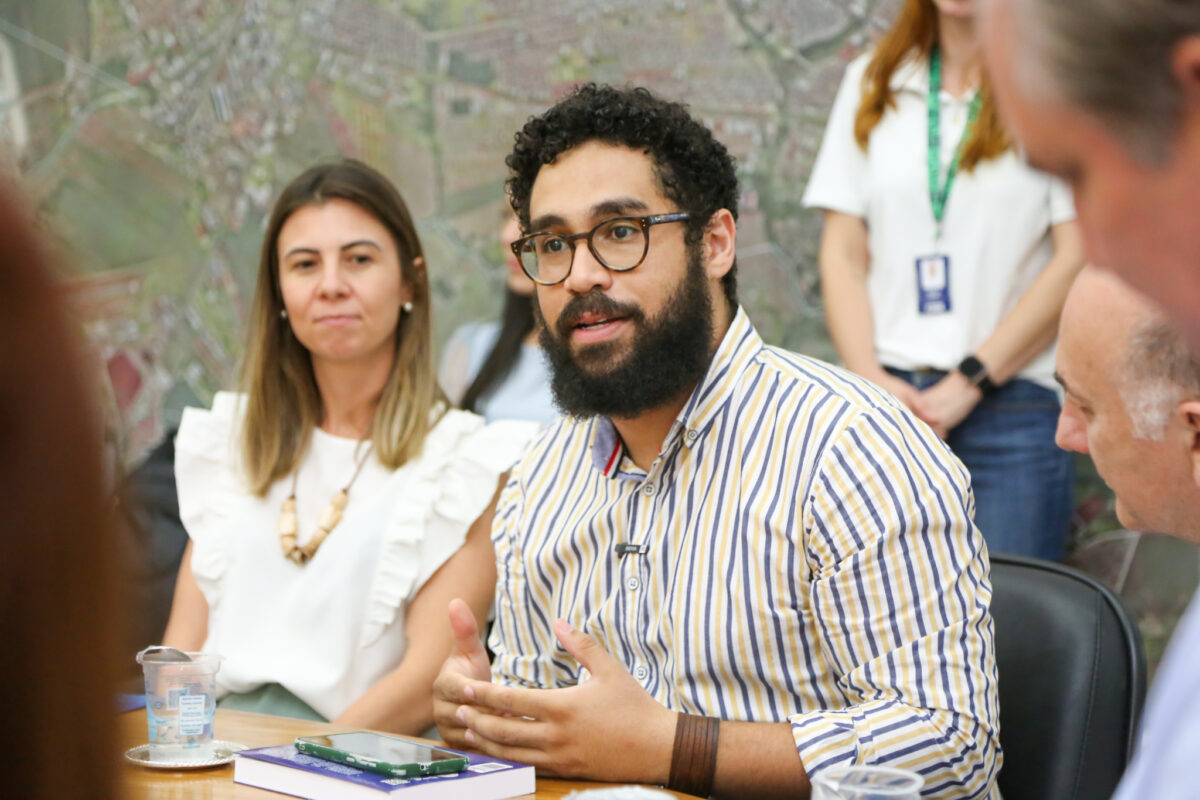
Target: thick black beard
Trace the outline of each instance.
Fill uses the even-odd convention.
[[[541,324],[540,342],[552,369],[551,389],[557,406],[566,414],[578,417],[606,416],[626,419],[678,399],[704,376],[711,360],[714,325],[712,301],[708,289],[707,278],[698,248],[689,248],[687,273],[656,318],[648,320],[640,307],[617,303],[599,291],[575,297],[566,305],[556,324],[556,332]],[[590,345],[573,355],[568,344],[577,319],[586,312],[626,317],[635,327],[632,350],[613,364],[617,342]]]

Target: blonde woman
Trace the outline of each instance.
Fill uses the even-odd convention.
[[[1072,459],[1053,443],[1060,405],[1053,376],[1055,330],[1065,296],[1083,261],[1073,205],[1066,187],[1024,165],[1000,120],[976,45],[973,3],[969,0],[906,0],[892,26],[871,51],[850,64],[838,93],[803,202],[826,212],[819,258],[825,309],[831,335],[845,366],[891,391],[944,438],[971,472],[978,523],[991,550],[1057,559],[1063,557],[1071,512]]]
[[[182,649],[211,651],[225,656],[218,678],[221,705],[415,734],[432,723],[431,683],[451,644],[445,609],[451,597],[465,596],[480,616],[488,613],[496,570],[489,532],[499,480],[534,427],[513,422],[488,426],[475,414],[449,409],[432,373],[429,285],[421,245],[404,201],[386,178],[359,162],[347,160],[312,168],[291,182],[275,205],[263,245],[240,395],[218,394],[211,410],[187,409],[176,442],[176,470],[181,517],[191,539],[181,567],[164,643]]]

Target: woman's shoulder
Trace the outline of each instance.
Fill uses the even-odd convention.
[[[539,431],[539,423],[516,420],[497,420],[489,423],[478,413],[451,408],[444,411],[427,438],[422,456],[443,462],[462,461],[474,462],[491,469],[507,470]]]
[[[175,443],[175,475],[180,518],[193,542],[192,569],[198,580],[212,591],[225,573],[231,558],[231,551],[228,545],[233,507],[249,495],[240,471],[240,459],[237,436],[244,407],[244,396],[227,392],[218,392],[209,409],[185,408]]]
[[[857,55],[847,63],[842,74],[842,82],[843,86],[848,85],[859,87],[866,72],[868,66],[874,53],[873,49],[868,48]]]
[[[849,61],[846,68],[846,75],[855,74],[861,76],[865,71],[875,53],[875,49],[870,47],[865,49]]]
[[[927,69],[927,62],[921,54],[914,50],[902,58],[889,77],[890,88],[895,91],[907,88],[924,90],[928,86]],[[866,49],[853,58],[847,65],[844,72],[843,83],[855,86],[860,86],[875,55],[875,48],[871,47]]]
[[[189,416],[201,419],[207,419],[212,418],[226,420],[231,420],[244,413],[246,395],[237,392],[225,391],[219,391],[214,394],[211,405],[207,408],[192,406],[185,407],[183,411],[184,417]]]
[[[226,445],[237,428],[245,409],[245,394],[222,391],[215,394],[210,408],[187,407],[183,410],[176,442],[177,447],[181,444],[206,449],[210,446]]]
[[[478,414],[450,408],[441,415],[429,433],[419,459],[410,466],[403,498],[398,497],[393,515],[383,534],[377,575],[369,603],[368,618],[363,640],[364,646],[373,643],[394,620],[404,601],[411,598],[438,568],[461,547],[472,525],[487,508],[498,488],[499,476],[511,469],[536,431],[537,424],[513,422],[487,424]]]

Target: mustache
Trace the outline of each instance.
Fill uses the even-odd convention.
[[[570,300],[564,308],[555,325],[556,332],[561,339],[568,339],[582,316],[589,314],[627,318],[637,323],[644,319],[644,312],[637,305],[617,302],[601,292],[595,290],[585,295],[576,296]]]

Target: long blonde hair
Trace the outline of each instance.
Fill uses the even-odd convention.
[[[855,139],[861,149],[866,150],[870,135],[887,110],[895,108],[895,101],[890,83],[892,76],[901,63],[914,52],[927,60],[939,34],[937,12],[931,0],[906,0],[893,25],[876,45],[862,81],[862,98],[855,119]],[[1011,145],[1011,139],[999,115],[990,83],[985,72],[980,79],[980,109],[971,134],[964,146],[959,168],[968,172],[981,162],[1002,155]]]
[[[247,398],[242,434],[242,453],[247,481],[253,493],[262,497],[273,483],[295,470],[308,448],[313,429],[322,422],[323,405],[308,351],[296,338],[288,321],[282,318],[283,302],[279,283],[278,238],[284,223],[300,208],[337,199],[348,201],[368,212],[391,232],[398,250],[403,282],[412,288],[413,311],[401,313],[395,332],[393,367],[379,398],[371,429],[375,453],[390,470],[419,455],[438,409],[447,405],[435,378],[432,360],[430,295],[421,244],[408,207],[392,183],[377,171],[356,160],[346,159],[309,168],[283,190],[272,212],[262,246],[247,352],[240,381]]]

